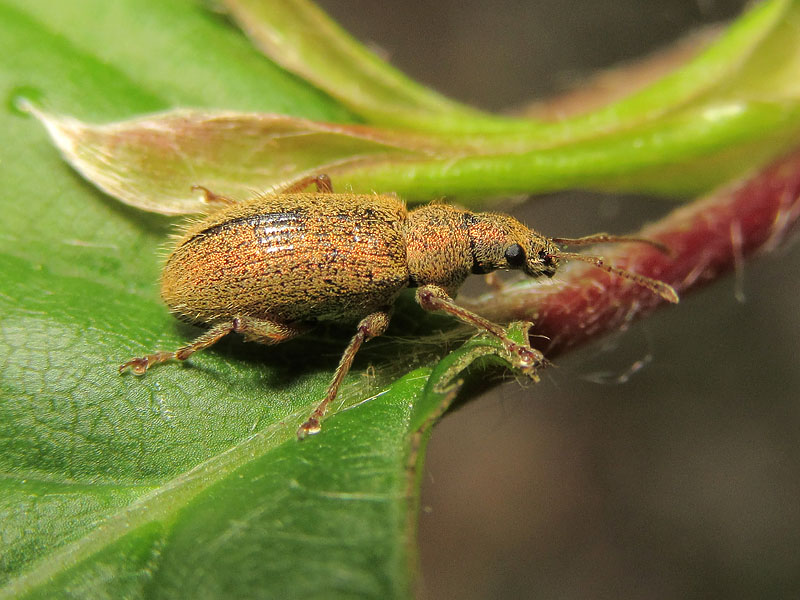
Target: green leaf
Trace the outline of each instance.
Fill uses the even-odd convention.
[[[766,85],[761,70],[753,83],[773,94],[788,88],[796,99],[796,79],[791,75],[798,56],[795,40],[791,0],[766,1],[730,28],[723,37],[695,59],[646,89],[608,107],[567,122],[551,124],[528,119],[523,120],[481,113],[450,101],[410,80],[355,41],[323,12],[306,0],[279,0],[267,3],[256,0],[221,0],[223,5],[268,57],[316,85],[370,122],[425,130],[500,134],[517,142],[524,140],[529,144],[576,140],[640,121],[645,122],[707,96],[720,95],[721,88],[730,88],[731,80],[744,79],[737,73],[753,65],[752,58],[779,60],[785,69],[771,64],[766,72],[780,74]],[[765,42],[773,47],[767,53],[758,46]]]
[[[190,188],[197,183],[234,198],[288,184],[310,174],[329,173],[338,189],[358,192],[391,191],[410,201],[454,195],[466,201],[504,194],[525,194],[574,187],[687,195],[705,190],[767,163],[793,147],[800,132],[800,87],[796,74],[800,68],[800,0],[774,0],[757,5],[693,60],[641,91],[594,112],[552,122],[472,114],[425,92],[370,55],[303,0],[270,3],[230,0],[229,7],[257,42],[275,59],[307,78],[372,122],[368,125],[340,125],[281,115],[248,112],[185,110],[105,125],[93,125],[39,111],[66,158],[104,190],[130,204],[164,213],[189,212],[204,208]]]
[[[492,340],[477,338],[438,363],[442,338],[435,344],[375,341],[368,345],[356,366],[379,365],[377,379],[353,373],[321,434],[301,444],[294,440],[295,429],[322,395],[349,333],[328,331],[271,349],[230,340],[182,365],[165,365],[141,378],[117,374],[117,365],[132,356],[158,348],[176,348],[198,332],[175,322],[158,299],[156,288],[161,249],[172,222],[129,208],[91,188],[60,160],[41,126],[18,110],[20,97],[91,123],[117,120],[178,107],[283,113],[319,121],[347,121],[354,115],[328,97],[263,59],[235,29],[200,5],[181,0],[82,0],[75,2],[0,0],[0,50],[7,59],[0,67],[0,88],[6,101],[0,119],[5,144],[0,145],[3,221],[0,237],[0,529],[0,597],[138,598],[143,597],[404,597],[410,591],[416,472],[429,427],[458,390],[452,379],[476,357],[504,358]],[[395,321],[404,336],[415,330],[402,309],[414,310],[406,297]],[[447,186],[455,181],[445,171],[426,184]],[[419,328],[436,330],[442,322],[428,320]]]
[[[103,126],[89,125],[68,117],[58,117],[45,113],[26,101],[22,105],[43,122],[67,161],[102,190],[127,204],[144,210],[170,215],[208,212],[210,206],[193,186],[201,185],[219,195],[241,201],[249,199],[254,191],[289,185],[301,176],[324,172],[337,182],[339,172],[358,166],[404,160],[430,153],[407,144],[403,136],[377,135],[357,126],[322,123],[283,115],[183,109]]]
[[[670,194],[698,193],[767,163],[793,146],[800,128],[800,83],[796,75],[800,66],[800,1],[775,0],[759,3],[688,63],[637,93],[587,114],[552,122],[464,112],[461,107],[438,104],[433,96],[416,105],[416,89],[386,65],[376,67],[376,57],[364,58],[361,48],[354,73],[341,74],[334,63],[340,56],[312,44],[270,44],[268,40],[291,38],[312,20],[331,45],[352,48],[352,40],[302,0],[284,0],[294,9],[280,14],[262,7],[258,0],[225,0],[233,16],[270,57],[307,78],[373,124],[427,133],[427,147],[446,147],[435,157],[361,165],[340,174],[338,180],[356,190],[389,189],[407,198],[425,199],[446,195],[474,198],[502,194],[530,193],[575,187]],[[391,78],[397,101],[385,99],[385,78]],[[358,83],[351,88],[349,77]]]
[[[208,597],[223,589],[229,596],[403,596],[409,585],[406,443],[410,400],[426,383],[425,371],[409,375],[372,402],[360,402],[385,390],[385,383],[353,374],[340,400],[360,407],[331,417],[320,435],[301,444],[294,439],[297,426],[321,397],[350,332],[324,334],[272,349],[231,341],[192,359],[190,366],[169,365],[138,378],[117,373],[117,364],[143,351],[179,346],[198,331],[177,323],[158,300],[157,285],[161,248],[172,224],[165,219],[128,209],[85,184],[58,156],[39,123],[15,109],[21,95],[94,119],[118,118],[180,105],[292,112],[319,119],[345,119],[346,111],[263,59],[238,33],[197,5],[181,2],[129,0],[111,3],[85,1],[78,3],[0,1],[0,51],[11,59],[0,66],[0,89],[5,99],[0,124],[6,144],[0,145],[3,221],[0,237],[0,531],[0,597]],[[373,343],[358,363],[359,369],[376,360]]]
[[[416,474],[409,464],[409,435],[421,435],[410,414],[418,396],[434,411],[442,396],[427,390],[431,366],[409,372],[415,363],[432,363],[432,356],[415,349],[398,365],[396,347],[377,340],[366,347],[356,367],[383,362],[378,379],[352,374],[321,434],[300,444],[295,430],[322,396],[350,332],[326,332],[272,349],[231,340],[192,358],[189,365],[166,365],[140,378],[117,373],[118,364],[146,350],[178,347],[198,331],[177,323],[161,304],[156,292],[161,249],[171,225],[167,219],[129,209],[89,187],[61,161],[40,125],[16,109],[21,95],[92,118],[116,118],[178,105],[229,106],[242,110],[296,111],[318,119],[344,118],[341,108],[264,60],[221,21],[189,3],[156,1],[86,2],[80,4],[1,2],[0,7],[0,50],[16,59],[0,66],[0,88],[6,100],[0,119],[5,138],[16,142],[0,146],[4,225],[0,238],[0,536],[0,597],[136,598],[141,597],[405,597],[410,588]],[[492,344],[480,343],[478,354],[492,351]]]

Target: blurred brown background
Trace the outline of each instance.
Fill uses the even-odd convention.
[[[800,246],[748,263],[739,281],[732,276],[612,338],[559,359],[540,384],[523,387],[513,381],[447,415],[433,433],[424,480],[420,537],[423,586],[420,598],[800,598],[800,312],[796,307],[800,291]],[[369,0],[323,0],[319,3],[361,40],[378,45],[403,71],[447,94],[486,109],[502,110],[565,89],[595,70],[646,54],[703,25],[735,17],[745,3],[739,0],[659,0],[542,0],[538,2],[453,0],[374,3]],[[665,200],[570,193],[538,198],[523,210],[525,220],[547,234],[565,236],[634,230],[672,208]]]

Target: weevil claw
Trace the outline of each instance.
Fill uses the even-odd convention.
[[[518,366],[523,369],[532,367],[536,362],[536,357],[534,352],[524,347],[519,346],[514,349],[519,359]]]
[[[143,375],[147,370],[149,366],[149,361],[147,357],[138,357],[130,360],[119,367],[119,372],[122,373],[125,369],[130,367],[132,372],[136,375]]]
[[[320,432],[321,428],[320,424],[318,419],[314,418],[310,418],[305,422],[301,425],[297,432],[298,440],[303,440],[309,436],[314,435]]]

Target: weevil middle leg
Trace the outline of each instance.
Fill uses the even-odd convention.
[[[330,403],[336,396],[344,378],[351,368],[355,356],[363,343],[384,333],[388,327],[390,318],[390,310],[374,312],[359,322],[356,333],[345,350],[324,398],[298,430],[297,435],[300,440],[308,436],[319,432],[321,419],[323,418]]]

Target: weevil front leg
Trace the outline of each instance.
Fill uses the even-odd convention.
[[[301,440],[320,431],[320,423],[326,412],[328,406],[336,396],[343,380],[350,369],[356,354],[364,342],[381,335],[387,330],[391,313],[387,310],[373,313],[364,318],[358,325],[356,333],[345,350],[324,398],[298,430],[297,435]]]
[[[299,327],[262,319],[257,319],[250,317],[239,317],[226,322],[215,325],[192,342],[172,352],[158,352],[141,357],[133,358],[119,367],[121,373],[129,367],[135,375],[142,375],[153,365],[172,360],[185,360],[195,352],[209,347],[216,343],[225,336],[232,332],[243,334],[248,341],[255,341],[266,344],[276,344],[287,340],[305,331]]]
[[[516,367],[525,369],[541,365],[545,360],[541,352],[528,346],[518,344],[509,338],[504,328],[456,304],[441,287],[431,284],[422,286],[417,290],[416,297],[417,301],[423,309],[431,311],[443,311],[476,328],[487,332],[499,339],[504,345],[509,353],[518,358]]]

